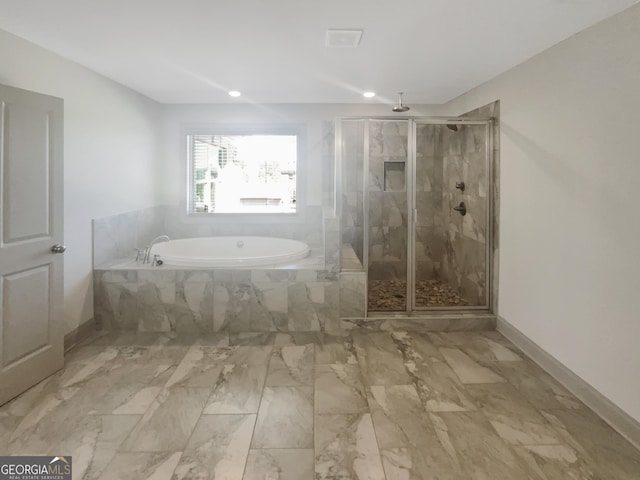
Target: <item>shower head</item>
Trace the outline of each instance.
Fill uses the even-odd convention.
[[[398,94],[399,96],[398,105],[393,107],[391,111],[399,113],[401,112],[405,112],[411,109],[407,106],[404,106],[402,102],[402,98],[403,92],[399,92]]]
[[[447,128],[455,132],[459,131],[458,130],[458,125],[454,124],[446,124]]]

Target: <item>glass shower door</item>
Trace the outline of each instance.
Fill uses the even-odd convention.
[[[489,221],[490,197],[489,180],[490,124],[486,121],[470,121],[462,120],[443,123],[415,122],[415,139],[413,245],[413,310],[427,310],[457,308],[474,309],[484,309],[489,307]]]
[[[368,305],[368,312],[406,312],[408,308],[408,232],[407,169],[409,154],[409,141],[410,129],[408,120],[370,119],[366,130],[365,151],[368,174],[368,183],[365,200],[367,224],[367,229]]]

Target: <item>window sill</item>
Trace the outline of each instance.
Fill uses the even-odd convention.
[[[296,224],[305,222],[305,216],[299,212],[294,213],[183,213],[182,220],[186,223],[201,223],[214,224],[237,223],[255,223],[259,224],[280,223],[285,223]]]

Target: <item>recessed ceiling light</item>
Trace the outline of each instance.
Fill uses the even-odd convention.
[[[229,96],[234,97],[239,97],[241,96],[241,92],[234,90],[228,92]]]
[[[375,92],[369,91],[365,92],[364,91],[363,96],[366,98],[371,98],[375,96],[376,95]]]

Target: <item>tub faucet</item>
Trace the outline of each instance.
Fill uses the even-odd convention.
[[[143,260],[142,264],[146,264],[150,262],[150,256],[151,248],[156,244],[165,241],[170,241],[170,238],[166,235],[160,235],[153,239],[148,246],[145,247],[144,251]]]

